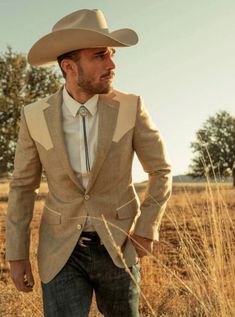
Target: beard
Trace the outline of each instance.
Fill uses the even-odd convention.
[[[102,75],[100,77],[100,81],[99,83],[95,83],[93,78],[91,76],[87,76],[83,70],[84,69],[80,66],[82,65],[77,64],[78,74],[79,72],[79,77],[77,81],[77,85],[78,87],[83,89],[83,91],[89,94],[106,94],[112,91],[113,87],[112,86],[112,82],[107,80],[107,81],[104,79],[114,75],[114,71],[108,71]]]

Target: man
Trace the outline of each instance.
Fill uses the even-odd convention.
[[[49,191],[43,211],[39,235],[38,262],[43,292],[44,314],[48,317],[88,317],[93,291],[95,291],[98,308],[107,317],[138,317],[139,281],[138,258],[152,251],[153,241],[158,239],[159,226],[171,188],[170,166],[167,160],[163,142],[160,135],[151,122],[141,100],[138,96],[123,93],[111,88],[115,66],[113,61],[114,47],[135,45],[138,40],[136,33],[128,28],[109,33],[104,16],[100,10],[79,10],[65,17],[55,24],[52,31],[34,44],[29,53],[27,61],[34,66],[47,64],[57,60],[65,78],[65,86],[54,95],[24,107],[22,111],[21,125],[15,159],[15,169],[10,188],[7,224],[7,258],[10,262],[12,278],[18,290],[27,292],[32,290],[34,282],[29,259],[30,222],[32,217],[35,195],[35,190],[39,187],[42,170],[46,173]],[[149,181],[144,198],[140,206],[132,181],[131,172],[134,151],[136,152],[145,170],[149,175]]]

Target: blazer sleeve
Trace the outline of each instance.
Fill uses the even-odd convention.
[[[42,168],[37,149],[33,140],[30,135],[25,118],[24,112],[24,108],[22,108],[20,129],[18,139],[15,156],[13,177],[10,183],[7,218],[6,225],[6,260],[17,260],[29,258],[30,232],[30,223],[32,219],[36,192],[40,185]]]
[[[144,170],[149,176],[147,187],[140,208],[141,212],[135,227],[135,234],[153,240],[158,240],[158,235],[160,223],[165,210],[166,204],[170,196],[172,187],[171,165],[170,165],[165,145],[160,133],[154,126],[144,106],[142,99],[140,97],[138,101],[136,123],[134,133],[133,143],[134,149],[142,165]]]

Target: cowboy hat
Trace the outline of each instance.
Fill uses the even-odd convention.
[[[28,61],[33,67],[55,62],[58,56],[77,49],[103,47],[123,47],[135,45],[138,41],[138,36],[132,29],[122,29],[111,32],[109,32],[105,18],[102,11],[96,9],[94,10],[83,9],[83,10],[76,11],[66,16],[57,22],[52,29],[52,32],[46,35],[40,39],[33,45],[28,54]]]

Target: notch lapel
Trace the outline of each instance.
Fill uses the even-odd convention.
[[[63,167],[68,174],[71,179],[79,188],[82,194],[84,190],[73,170],[70,163],[67,151],[65,144],[65,140],[64,135],[62,124],[62,101],[63,103],[62,94],[62,89],[56,93],[47,100],[48,105],[50,106],[44,109],[44,113],[48,128],[55,150],[58,154],[58,158],[61,162]]]
[[[116,126],[119,108],[119,102],[113,99],[115,96],[115,92],[110,95],[100,95],[98,102],[99,119],[98,134],[98,142],[96,156],[95,160],[92,167],[90,177],[87,188],[86,193],[90,190],[96,179],[105,158],[112,143],[113,136]]]

